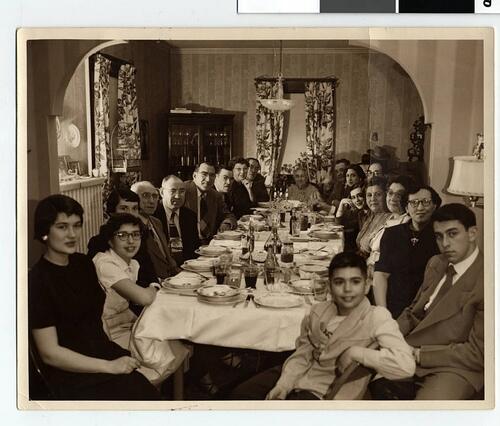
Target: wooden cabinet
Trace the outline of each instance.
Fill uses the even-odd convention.
[[[222,164],[227,164],[232,154],[233,128],[233,114],[193,113],[169,113],[167,117],[168,123],[168,134],[167,173],[177,175],[184,179],[190,179],[196,164],[206,161],[215,165]]]

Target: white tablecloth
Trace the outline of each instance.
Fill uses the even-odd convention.
[[[146,308],[136,323],[133,336],[133,344],[145,363],[163,369],[169,366],[158,364],[170,362],[160,357],[160,348],[169,340],[172,344],[179,339],[185,339],[197,343],[236,348],[242,348],[278,352],[295,349],[295,341],[299,334],[301,321],[311,307],[306,303],[298,307],[285,309],[257,308],[252,301],[245,308],[243,302],[235,307],[231,305],[210,305],[198,301],[196,297],[175,295],[160,289],[153,304]],[[341,242],[333,240],[326,243],[322,242],[294,243],[294,249],[308,248],[314,250],[327,245],[333,255],[341,250]],[[236,248],[240,242],[213,240],[213,244],[230,246]],[[295,261],[299,264],[306,261],[302,255],[295,255]],[[261,250],[264,244],[262,240],[256,242],[256,250]],[[258,278],[257,291],[262,291],[262,278]],[[328,265],[330,259],[316,262]],[[233,250],[236,259],[239,251]]]

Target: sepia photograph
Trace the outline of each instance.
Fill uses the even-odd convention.
[[[23,28],[17,32],[17,168],[17,270],[18,408],[23,409],[308,409],[493,409],[495,395],[494,332],[494,153],[493,28],[374,28],[228,28],[101,29]]]

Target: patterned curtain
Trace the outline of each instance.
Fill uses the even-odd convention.
[[[141,153],[141,147],[139,123],[135,78],[136,74],[136,68],[128,63],[120,67],[118,75],[118,94],[117,99],[118,123],[118,147],[129,149],[126,153],[129,165],[134,166],[140,165]],[[141,171],[135,172],[127,172],[125,175],[125,182],[130,186],[134,183],[141,180]]]
[[[103,200],[106,200],[109,193],[110,187],[111,153],[111,149],[109,125],[110,114],[109,109],[109,82],[111,66],[111,61],[103,56],[97,53],[94,65],[94,85],[93,96],[94,108],[95,150],[95,166],[99,171],[99,175],[107,178],[104,184],[103,191]]]
[[[273,176],[279,165],[277,164],[279,159],[282,146],[282,142],[284,118],[282,112],[274,112],[264,107],[258,100],[263,99],[276,98],[277,92],[277,83],[265,81],[255,81],[257,98],[256,107],[256,129],[257,151],[257,157],[261,164],[262,172],[263,176]]]
[[[333,166],[335,153],[335,124],[336,120],[335,111],[335,95],[336,81],[332,82],[305,82],[305,116],[306,138],[306,152],[302,153],[297,163],[300,163],[307,168],[311,182],[321,183],[328,169]]]

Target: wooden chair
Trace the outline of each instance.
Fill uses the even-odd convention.
[[[47,367],[43,362],[39,354],[34,341],[30,335],[28,346],[29,350],[29,400],[54,400],[58,399],[58,394],[54,386],[51,384],[47,374]]]

